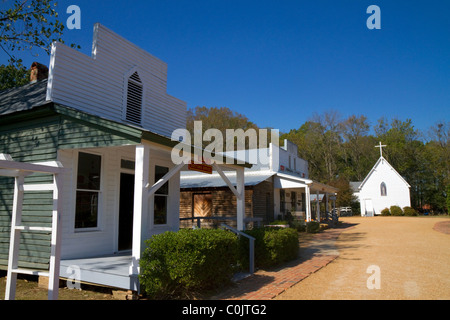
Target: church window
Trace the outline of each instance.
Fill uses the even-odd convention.
[[[380,186],[381,196],[387,196],[387,190],[386,185],[383,181]]]

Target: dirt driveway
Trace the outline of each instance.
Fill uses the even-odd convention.
[[[419,217],[376,217],[372,218],[356,217],[347,217],[340,220],[355,226],[343,232],[335,242],[339,257],[325,267],[305,279],[276,297],[280,300],[325,299],[437,299],[450,299],[450,235],[432,228],[439,222],[450,220],[445,218]]]

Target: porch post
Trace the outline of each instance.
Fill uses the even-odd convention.
[[[309,186],[305,186],[305,196],[306,204],[305,208],[306,214],[306,218],[307,222],[310,222],[311,220],[311,205],[310,200],[311,202],[310,195],[310,190]]]
[[[245,228],[244,222],[245,214],[245,185],[244,168],[236,168],[236,187],[237,191],[240,196],[241,197],[236,197],[237,205],[237,229],[242,232]]]
[[[316,218],[319,223],[320,221],[320,206],[319,195],[319,191],[317,191],[316,194],[317,195],[316,202],[317,206],[316,211]]]
[[[130,270],[130,274],[136,276],[139,274],[139,262],[143,248],[143,239],[142,237],[146,219],[143,217],[148,214],[148,200],[146,187],[149,182],[150,148],[148,145],[136,145],[135,164],[135,181],[134,200],[133,223],[132,250],[132,262]]]

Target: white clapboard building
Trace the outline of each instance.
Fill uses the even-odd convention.
[[[380,157],[374,166],[362,182],[351,182],[355,196],[359,199],[362,216],[370,216],[379,215],[383,209],[388,208],[394,205],[404,208],[411,205],[410,198],[410,186],[406,180],[401,176],[383,156],[381,149],[383,147],[380,142]]]

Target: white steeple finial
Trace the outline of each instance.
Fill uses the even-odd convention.
[[[380,158],[384,157],[382,155],[382,148],[388,146],[386,145],[382,145],[381,142],[382,141],[380,141],[378,146],[374,146],[377,148],[380,148]]]

